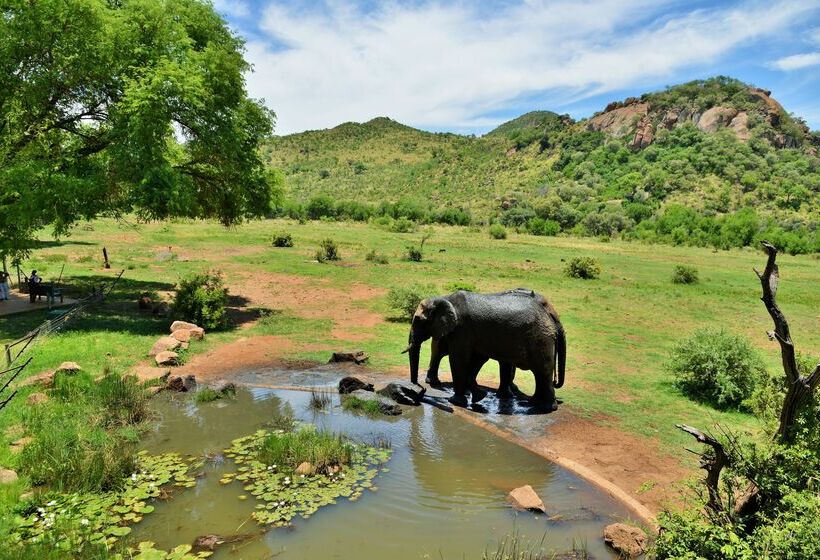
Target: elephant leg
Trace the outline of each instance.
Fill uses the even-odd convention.
[[[550,411],[557,410],[557,405],[553,383],[554,356],[551,356],[546,363],[538,365],[532,369],[535,380],[536,387],[535,392],[530,400],[531,404],[545,410]]]
[[[438,375],[439,366],[442,358],[448,354],[448,349],[445,340],[433,338],[431,341],[431,353],[430,362],[425,381],[432,386],[440,386],[441,382]]]
[[[454,395],[447,400],[454,405],[464,407],[468,406],[467,393],[468,387],[472,387],[470,373],[471,375],[471,355],[462,351],[449,353],[449,358],[453,382]]]
[[[478,403],[486,397],[487,392],[480,388],[477,383],[477,376],[483,366],[488,360],[488,358],[474,355],[471,361],[470,368],[470,374],[472,399],[472,403]]]
[[[514,377],[515,369],[509,362],[499,362],[500,381],[498,389],[496,393],[499,399],[511,399],[515,396],[512,389],[513,385],[512,381]]]

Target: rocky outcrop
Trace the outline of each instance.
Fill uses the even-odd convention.
[[[603,538],[606,544],[618,552],[621,558],[636,558],[647,551],[648,545],[648,539],[646,533],[638,527],[621,523],[614,523],[605,527],[603,533]]]
[[[148,357],[154,357],[163,352],[175,350],[180,347],[181,343],[179,340],[170,336],[165,336],[157,340],[148,352]]]
[[[751,136],[748,126],[749,122],[748,115],[745,111],[741,111],[735,116],[729,124],[729,128],[733,130],[737,137],[742,141],[748,141]]]
[[[631,148],[640,150],[649,146],[654,141],[654,128],[648,116],[645,116],[638,124],[634,138],[630,143]]]
[[[174,366],[179,365],[179,356],[176,352],[170,351],[162,351],[155,355],[155,359],[157,366]]]
[[[589,119],[587,126],[588,130],[604,132],[615,137],[623,137],[634,133],[637,125],[649,113],[649,103],[636,101],[609,109],[614,105],[610,104],[605,111]]]
[[[735,108],[716,106],[705,111],[697,122],[697,127],[704,132],[715,133],[718,129],[727,127],[739,112]]]
[[[511,491],[508,495],[508,500],[512,505],[516,509],[540,512],[545,514],[546,510],[545,505],[541,499],[530,485],[525,485]]]

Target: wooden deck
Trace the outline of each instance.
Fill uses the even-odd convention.
[[[0,301],[0,316],[8,315],[30,311],[38,309],[49,309],[47,298],[43,296],[36,302],[32,304],[29,300],[29,295],[20,293],[15,289],[11,289],[8,301]],[[65,298],[62,304],[57,300],[51,307],[51,309],[68,306],[78,301],[70,298]]]

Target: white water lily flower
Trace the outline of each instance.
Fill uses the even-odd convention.
[[[46,505],[50,507],[56,505],[56,501],[51,500],[53,501],[48,502]]]
[[[89,520],[85,518],[84,518],[80,520],[81,525],[85,526],[89,525]]]

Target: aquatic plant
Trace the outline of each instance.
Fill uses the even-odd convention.
[[[297,515],[306,519],[321,507],[335,503],[338,498],[345,497],[354,502],[368,488],[375,490],[372,481],[390,457],[391,450],[353,444],[345,441],[339,436],[318,431],[312,426],[301,426],[296,432],[280,433],[261,430],[252,435],[234,440],[225,455],[234,459],[238,466],[237,472],[224,475],[220,482],[226,484],[236,481],[244,483],[244,488],[259,501],[253,516],[259,524],[276,526],[288,526]],[[306,459],[294,469],[293,464],[299,459]],[[278,457],[283,458],[286,462],[271,462]],[[310,456],[318,463],[309,462]]]
[[[323,410],[330,406],[332,402],[331,393],[328,391],[316,390],[312,390],[310,394],[310,399],[308,405],[311,410]]]
[[[348,395],[342,401],[342,408],[348,411],[360,412],[369,417],[375,417],[382,414],[379,401],[374,399],[363,399],[354,395]]]
[[[194,395],[194,399],[195,403],[200,404],[211,402],[227,397],[235,395],[235,389],[217,390],[210,387],[201,387]]]
[[[11,545],[26,546],[49,541],[56,550],[75,552],[101,545],[112,547],[119,539],[131,533],[131,525],[142,520],[143,516],[152,512],[154,508],[149,501],[165,494],[169,487],[193,487],[196,483],[190,472],[193,465],[175,453],[153,456],[142,452],[137,455],[137,470],[123,482],[118,490],[100,493],[77,492],[73,493],[48,492],[19,505],[10,540]]]

